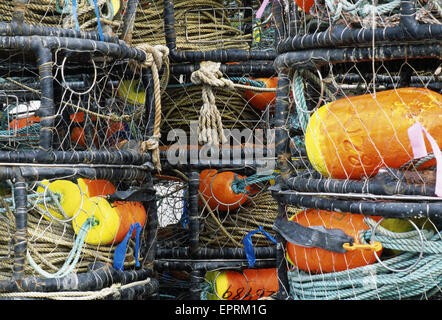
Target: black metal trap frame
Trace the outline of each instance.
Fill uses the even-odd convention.
[[[255,12],[251,1],[245,1],[242,7],[236,6],[222,8],[218,8],[207,6],[186,11],[184,15],[184,23],[181,27],[185,29],[185,38],[187,43],[203,47],[208,44],[217,45],[221,49],[211,50],[181,50],[177,44],[176,29],[176,23],[174,13],[174,1],[168,0],[164,0],[164,24],[166,43],[169,49],[170,58],[172,63],[170,70],[171,74],[179,75],[182,74],[189,74],[199,69],[199,62],[204,61],[222,62],[220,70],[225,74],[232,76],[238,76],[246,74],[253,76],[272,76],[275,72],[271,63],[277,55],[275,49],[265,50],[256,49],[251,46],[247,49],[231,48],[222,49],[225,41],[235,42],[243,44],[247,42],[251,44],[253,36],[253,30],[251,24],[252,16]],[[218,11],[221,17],[228,16],[238,24],[244,35],[250,35],[250,40],[246,41],[243,39],[232,39],[221,37],[214,40],[206,40],[200,35],[195,39],[189,36],[188,32],[190,24],[187,23],[187,14],[192,13],[200,15],[204,14],[204,12],[208,12],[216,16]],[[215,30],[224,28],[221,24],[219,27],[215,26]],[[224,64],[227,62],[238,62],[235,64]]]
[[[400,170],[395,170],[391,179],[334,179],[325,177],[315,171],[307,158],[294,161],[290,146],[304,140],[304,129],[297,121],[303,114],[311,114],[322,104],[326,103],[325,96],[335,94],[335,99],[349,95],[402,87],[425,87],[440,93],[440,82],[434,72],[441,60],[440,40],[442,35],[442,26],[439,19],[436,23],[417,21],[416,16],[418,1],[400,1],[397,24],[393,26],[377,27],[363,27],[326,23],[324,27],[320,26],[318,15],[325,12],[323,2],[316,2],[309,16],[292,2],[288,5],[290,9],[275,17],[280,33],[284,35],[277,44],[278,57],[274,60],[278,75],[277,99],[274,120],[276,135],[276,151],[277,163],[280,174],[278,184],[271,188],[279,207],[279,219],[287,219],[287,207],[294,206],[300,208],[313,208],[338,212],[347,212],[389,218],[409,219],[414,218],[429,218],[436,222],[436,227],[440,229],[440,217],[442,202],[434,195],[435,187],[431,183],[409,182],[395,175]],[[292,299],[285,253],[286,240],[276,230],[279,291],[277,296],[281,299]],[[293,79],[303,73],[302,81],[307,102],[307,109],[299,109]],[[326,87],[331,83],[316,75],[314,82],[307,74],[315,75],[329,73],[336,77],[339,87]],[[399,169],[415,168],[416,160]],[[418,78],[427,76],[426,81]],[[422,75],[417,74],[423,69]],[[307,232],[309,228],[302,229]]]

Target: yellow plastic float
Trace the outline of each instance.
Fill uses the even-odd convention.
[[[118,91],[118,95],[122,98],[120,99],[127,99],[130,103],[135,104],[139,104],[144,105],[145,101],[145,91],[143,85],[139,82],[141,81],[131,80],[124,80],[119,83]]]
[[[414,157],[408,133],[408,129],[418,121],[428,131],[438,144],[442,146],[442,95],[431,90],[420,88],[402,88],[377,92],[375,96],[371,94],[343,98],[327,104],[319,108],[310,118],[305,134],[305,141],[308,157],[314,168],[324,176],[339,179],[351,178],[358,179],[362,176],[369,177],[375,175],[380,167],[398,168]],[[435,161],[429,161],[423,168],[434,165]],[[431,149],[429,143],[426,142],[427,149]]]
[[[206,281],[212,284],[214,292],[207,295],[208,300],[256,300],[260,298],[270,296],[278,291],[278,284],[276,268],[269,268],[265,269],[244,269],[240,272],[231,270],[223,271],[210,271],[206,273]]]
[[[45,185],[52,192],[60,196],[59,201],[62,208],[68,217],[72,217],[79,212],[82,202],[82,196],[78,185],[68,180],[56,180],[54,181],[44,180],[40,182]],[[49,206],[49,204],[45,205],[46,204],[42,203],[38,205],[44,210],[48,209],[49,213],[54,217],[60,219],[65,219],[65,217],[55,209],[53,205]],[[50,196],[47,191],[45,187],[39,186],[37,189],[37,193],[43,194],[46,200],[46,203],[50,202]],[[44,216],[45,219],[50,220],[50,217]]]
[[[104,197],[93,197],[89,198],[85,197],[82,209],[78,215],[72,220],[72,225],[76,235],[85,221],[89,218],[93,218],[94,222],[89,230],[85,239],[85,242],[93,245],[108,244],[113,242],[120,226],[120,217],[117,211],[109,203]]]

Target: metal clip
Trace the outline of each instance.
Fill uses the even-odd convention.
[[[360,250],[364,250],[379,251],[382,249],[382,245],[380,242],[376,241],[372,242],[374,243],[366,244],[361,244],[355,243],[352,245],[349,244],[351,243],[345,243],[343,244],[343,248],[349,251]]]

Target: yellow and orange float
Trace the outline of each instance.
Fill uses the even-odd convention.
[[[212,284],[214,291],[208,294],[208,300],[255,300],[272,295],[278,291],[278,284],[276,268],[268,268],[266,269],[244,269],[240,272],[231,270],[223,271],[211,271],[206,273],[206,281]]]
[[[356,179],[373,176],[382,167],[398,168],[413,158],[413,153],[407,129],[418,121],[441,146],[442,144],[442,95],[431,90],[420,88],[401,88],[379,92],[375,95],[369,94],[344,98],[334,101],[322,106],[312,115],[306,128],[305,137],[305,143],[308,157],[314,168],[324,176],[341,179],[349,178]],[[434,160],[427,163],[423,168],[434,165]],[[431,148],[427,140],[426,145]]]
[[[140,202],[126,201],[117,201],[109,203],[105,196],[113,194],[116,190],[115,186],[109,181],[102,179],[87,179],[81,178],[76,180],[85,197],[85,204],[79,214],[73,219],[72,224],[75,232],[77,233],[84,222],[89,218],[93,218],[97,224],[91,226],[88,232],[85,241],[94,245],[116,243],[122,241],[130,229],[131,225],[139,222],[142,228],[146,222],[146,212],[144,207]],[[135,237],[135,229],[131,236]]]

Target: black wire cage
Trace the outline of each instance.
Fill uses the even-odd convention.
[[[278,56],[275,60],[278,78],[274,123],[277,165],[280,172],[278,183],[270,189],[279,206],[279,214],[273,225],[278,243],[277,258],[279,290],[277,296],[281,299],[432,299],[440,297],[440,273],[438,265],[442,204],[436,176],[441,142],[438,136],[442,103],[439,77],[441,65],[441,25],[440,6],[431,1],[380,1],[376,3],[349,1],[316,1],[310,9],[307,0],[289,4],[275,17],[281,37],[277,44]],[[419,153],[416,148],[416,136],[421,138],[424,152]],[[288,213],[287,209],[298,210],[296,214]]]
[[[154,252],[157,228],[157,211],[151,173],[160,162],[155,160],[155,144],[152,138],[158,129],[159,110],[155,106],[155,86],[159,86],[158,70],[144,62],[150,58],[146,51],[130,47],[112,32],[95,31],[97,20],[92,31],[62,27],[62,11],[55,11],[55,4],[47,1],[10,1],[2,5],[4,22],[0,22],[1,46],[1,83],[2,123],[0,152],[2,177],[2,249],[1,294],[4,299],[149,299],[157,294],[159,286],[153,272]],[[119,206],[137,206],[123,214],[117,213]],[[109,219],[109,212],[114,212],[114,222]],[[111,230],[106,241],[101,236]],[[117,231],[126,233],[117,239]],[[99,202],[109,207],[99,209]],[[136,211],[139,219],[134,217]]]
[[[243,243],[243,238],[250,232],[262,227],[268,232],[273,233],[268,223],[275,215],[276,203],[266,189],[270,184],[269,172],[260,179],[257,173],[273,155],[266,153],[267,144],[256,140],[255,133],[266,141],[274,101],[266,103],[262,108],[255,108],[252,104],[253,96],[274,95],[276,82],[273,61],[275,57],[273,18],[268,5],[266,17],[259,21],[254,17],[260,3],[249,3],[217,1],[187,2],[189,1],[140,1],[136,9],[134,26],[131,40],[135,47],[145,42],[155,45],[168,47],[170,60],[168,83],[162,93],[162,108],[160,152],[162,170],[154,175],[154,184],[158,197],[158,218],[159,224],[155,268],[159,273],[161,297],[176,299],[188,298],[198,300],[207,298],[207,291],[214,289],[208,274],[224,270],[251,268]],[[211,207],[208,203],[214,196],[203,197],[203,179],[209,172],[215,176],[247,177],[255,179],[253,194],[242,195],[235,205],[223,206],[222,202]],[[252,265],[255,269],[275,267],[274,244],[262,232],[252,238],[256,262]],[[208,104],[220,113],[206,122],[200,119],[208,112],[204,109]],[[199,126],[209,124],[206,131],[211,133],[201,138]],[[214,140],[221,137],[223,131],[229,141]],[[270,78],[274,87],[266,83]],[[209,75],[210,80],[204,80],[204,75]],[[259,143],[259,152],[255,147]],[[252,91],[248,96],[245,91]],[[207,192],[211,193],[209,184]]]
[[[269,177],[264,175],[262,179],[253,179],[246,188],[248,192],[243,189],[227,201],[222,198],[214,185],[221,182],[226,191],[233,188],[232,183],[237,176],[239,181],[246,181],[244,177],[257,177],[256,173],[270,160],[262,158],[250,163],[244,162],[244,152],[242,161],[233,155],[233,148],[229,148],[230,164],[200,159],[197,163],[172,165],[165,160],[163,164],[164,171],[155,185],[159,199],[158,212],[159,224],[155,264],[155,268],[161,274],[160,283],[164,285],[163,296],[178,299],[206,300],[211,294],[213,299],[257,299],[255,291],[261,288],[255,288],[248,295],[240,294],[235,298],[216,291],[216,279],[211,278],[211,274],[225,271],[241,273],[243,269],[275,269],[275,247],[272,238],[271,222],[276,216],[276,203],[267,190],[270,184]],[[243,241],[249,237],[250,245]]]

